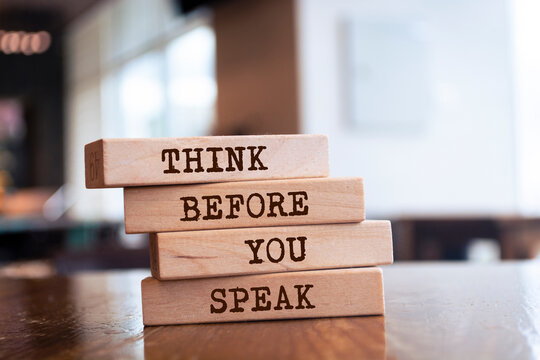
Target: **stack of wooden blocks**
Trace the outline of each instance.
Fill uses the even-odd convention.
[[[124,187],[125,225],[127,233],[150,233],[150,252],[152,276],[141,281],[144,325],[157,325],[270,319],[325,317],[384,314],[382,271],[375,266],[393,262],[391,229],[389,221],[365,221],[363,183],[361,178],[329,178],[328,141],[324,135],[277,135],[273,136],[245,136],[142,139],[104,139],[85,145],[86,184],[88,188]]]

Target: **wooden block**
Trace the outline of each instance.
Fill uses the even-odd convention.
[[[314,179],[276,180],[207,184],[124,188],[125,225],[127,233],[162,232],[188,230],[309,224],[357,222],[364,220],[363,187],[362,178],[320,178]]]
[[[369,266],[391,264],[393,260],[391,226],[389,221],[365,221],[358,223],[270,227],[176,232],[150,234],[150,252],[152,276],[160,280],[166,280],[292,271]]]
[[[142,293],[143,321],[145,325],[160,325],[236,321],[274,319],[326,317],[366,315],[379,315],[384,313],[382,271],[378,268],[365,268],[322,270],[228,277],[224,278],[212,278],[166,281],[160,281],[150,277],[143,280],[141,284]]]
[[[293,178],[327,177],[329,173],[328,146],[327,136],[322,135],[268,135],[264,136],[229,136],[178,138],[126,139],[102,139],[85,145],[86,188],[120,187],[175,184],[204,183],[249,180]]]

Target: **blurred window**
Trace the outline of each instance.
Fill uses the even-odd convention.
[[[66,34],[67,64],[67,151],[66,172],[69,186],[73,190],[71,215],[77,218],[96,218],[121,219],[123,212],[122,189],[111,189],[98,192],[86,191],[84,187],[84,145],[99,138],[156,137],[173,137],[209,135],[213,124],[216,90],[214,65],[215,47],[214,31],[210,26],[209,13],[203,9],[186,17],[181,15],[170,0],[117,0],[109,2],[104,2],[93,11],[71,24]]]
[[[159,52],[151,52],[135,59],[126,64],[120,71],[120,83],[119,89],[121,114],[125,126],[123,135],[127,137],[138,137],[159,136],[162,134],[164,105],[163,70]]]
[[[167,42],[166,44],[134,58],[127,62],[116,71],[111,72],[102,82],[103,105],[102,114],[107,136],[128,137],[198,136],[209,135],[213,119],[216,90],[214,75],[214,35],[212,29],[207,26],[200,26]]]
[[[166,47],[167,81],[167,94],[168,106],[167,115],[171,133],[186,136],[194,136],[208,134],[212,123],[213,115],[213,107],[216,96],[216,87],[214,73],[214,32],[208,27],[202,26],[174,40]]]

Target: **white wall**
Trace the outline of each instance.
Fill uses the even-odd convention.
[[[504,1],[480,0],[447,1],[443,0],[378,0],[359,1],[355,0],[299,0],[297,14],[299,22],[298,31],[300,52],[302,132],[328,134],[330,143],[331,176],[361,176],[365,178],[367,216],[411,214],[419,215],[482,214],[504,214],[518,211],[517,161],[516,156],[512,53],[509,3]],[[422,21],[428,42],[427,51],[427,66],[433,97],[431,116],[421,128],[411,132],[361,132],[348,127],[343,99],[347,76],[344,72],[342,22],[351,19],[365,19],[369,21]]]
[[[540,215],[540,68],[540,42],[538,38],[540,31],[540,3],[536,0],[514,0],[512,10],[512,24],[513,54],[512,58],[514,65],[515,83],[515,108],[518,180],[518,205],[521,212],[526,215]]]

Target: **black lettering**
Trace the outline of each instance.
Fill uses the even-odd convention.
[[[305,241],[308,239],[305,237],[299,237],[295,238],[293,237],[289,237],[286,239],[289,243],[289,248],[291,260],[295,262],[299,262],[305,260],[306,256],[305,245]],[[300,242],[300,256],[296,256],[294,250],[294,244],[293,244],[296,239]]]
[[[196,162],[197,166],[194,171],[197,172],[204,172],[204,170],[201,164],[201,152],[204,150],[201,148],[197,148],[193,149],[187,148],[182,150],[182,152],[186,153],[186,167],[184,170],[185,173],[192,173],[193,171],[190,166],[191,162]],[[193,151],[197,153],[194,157],[190,157],[190,152]]]
[[[243,242],[248,245],[252,251],[253,253],[253,260],[249,260],[249,264],[259,264],[263,262],[264,261],[257,256],[259,255],[257,255],[261,245],[264,241],[263,239],[258,239],[254,241],[252,240],[247,240]],[[256,245],[253,244],[255,243]]]
[[[212,303],[210,306],[210,313],[221,313],[225,312],[227,308],[227,304],[225,300],[217,298],[215,297],[216,293],[220,293],[224,299],[226,297],[226,293],[225,289],[214,289],[211,293],[211,298],[213,301],[221,303],[223,305],[219,308],[216,308]]]
[[[219,151],[223,151],[223,148],[219,147],[210,147],[205,150],[208,152],[212,152],[212,167],[207,169],[207,172],[224,172],[223,168],[219,167],[218,165],[218,161],[217,152]]]
[[[166,162],[166,156],[168,153],[168,169],[167,169],[162,172],[167,173],[180,173],[180,170],[176,169],[173,164],[173,154],[177,162],[178,160],[179,162],[179,151],[176,149],[164,149],[161,154],[162,162]]]
[[[203,216],[202,220],[212,220],[221,219],[222,217],[222,210],[218,210],[217,208],[218,204],[221,205],[222,201],[221,197],[218,195],[214,195],[212,196],[202,196],[202,199],[206,200],[206,205],[207,215]],[[210,202],[213,201],[215,202]]]
[[[237,170],[239,171],[243,171],[243,152],[245,149],[245,147],[235,147],[234,149],[230,147],[226,147],[225,150],[227,152],[228,158],[228,165],[225,170],[229,172]],[[233,159],[236,166],[236,170],[232,165]],[[238,151],[238,155],[235,154],[234,150]]]
[[[292,195],[293,199],[293,210],[288,214],[291,216],[307,215],[308,213],[309,208],[306,204],[305,206],[302,200],[308,200],[308,196],[306,192],[304,191],[298,191],[296,192],[289,192],[288,195]],[[300,196],[304,196],[304,199],[301,198]],[[299,196],[300,197],[298,199],[297,196]]]
[[[240,205],[244,205],[244,199],[242,195],[240,194],[234,194],[230,195],[225,195],[225,198],[229,199],[230,206],[230,210],[229,215],[226,216],[226,219],[234,219],[240,217],[237,215],[235,215],[234,211],[235,209],[238,213],[240,210]],[[234,201],[235,198],[239,200],[236,202]]]
[[[284,286],[280,286],[280,287],[277,304],[274,308],[276,310],[282,310],[281,304],[284,303],[285,305],[284,309],[293,309],[293,307],[290,303],[286,292]]]
[[[266,311],[270,310],[271,306],[271,302],[266,300],[266,295],[270,296],[270,289],[267,287],[254,287],[249,290],[254,291],[255,291],[255,306],[250,310],[255,311]],[[263,292],[263,291],[267,293],[263,293]],[[261,291],[261,293],[258,292]]]
[[[234,303],[234,308],[231,309],[230,312],[243,312],[244,310],[243,308],[239,306],[239,304],[245,302],[249,299],[248,294],[248,293],[245,289],[237,287],[238,288],[228,290],[233,293]],[[243,297],[239,299],[238,293],[243,293]]]
[[[297,285],[293,286],[297,289],[298,295],[298,304],[295,309],[305,309],[303,308],[311,309],[316,307],[310,303],[306,295],[309,289],[313,287],[314,286],[310,284],[306,284],[304,292],[300,292],[303,286],[301,285]],[[306,306],[302,306],[302,302],[306,302]]]
[[[257,146],[259,147],[251,146],[246,147],[250,150],[251,160],[251,166],[247,169],[251,171],[260,170],[267,170],[268,168],[264,166],[264,165],[259,158],[260,154],[261,154],[262,150],[266,149],[266,146]],[[258,169],[255,165],[255,161],[259,164],[259,168]],[[255,151],[256,148],[258,148],[258,152],[256,154]]]
[[[280,239],[276,238],[272,238],[267,244],[267,256],[270,261],[274,263],[277,263],[281,261],[284,257],[285,252],[284,251],[284,245]],[[270,247],[273,242],[278,242],[280,247],[280,254],[278,258],[274,258],[271,254],[270,251]]]
[[[256,193],[252,193],[248,198],[246,203],[247,209],[248,214],[252,217],[254,218],[258,218],[262,216],[264,212],[264,199],[261,194]],[[260,213],[256,214],[251,211],[250,203],[250,200],[255,196],[259,198],[261,205]]]
[[[279,212],[281,216],[287,216],[287,214],[283,209],[283,205],[284,197],[281,193],[277,192],[273,192],[275,193],[266,193],[269,197],[269,212],[267,216],[270,217],[277,217],[277,215],[274,211],[275,207],[278,207]],[[274,200],[274,196],[278,196],[278,200]]]
[[[181,221],[198,221],[200,215],[200,211],[198,208],[198,202],[197,198],[190,196],[188,197],[181,197],[180,199],[184,201],[184,207],[183,205],[184,213],[184,218],[181,218]],[[194,211],[194,215],[192,216],[188,216],[188,211],[191,211],[189,210]],[[189,202],[193,203],[190,205],[187,203]]]

